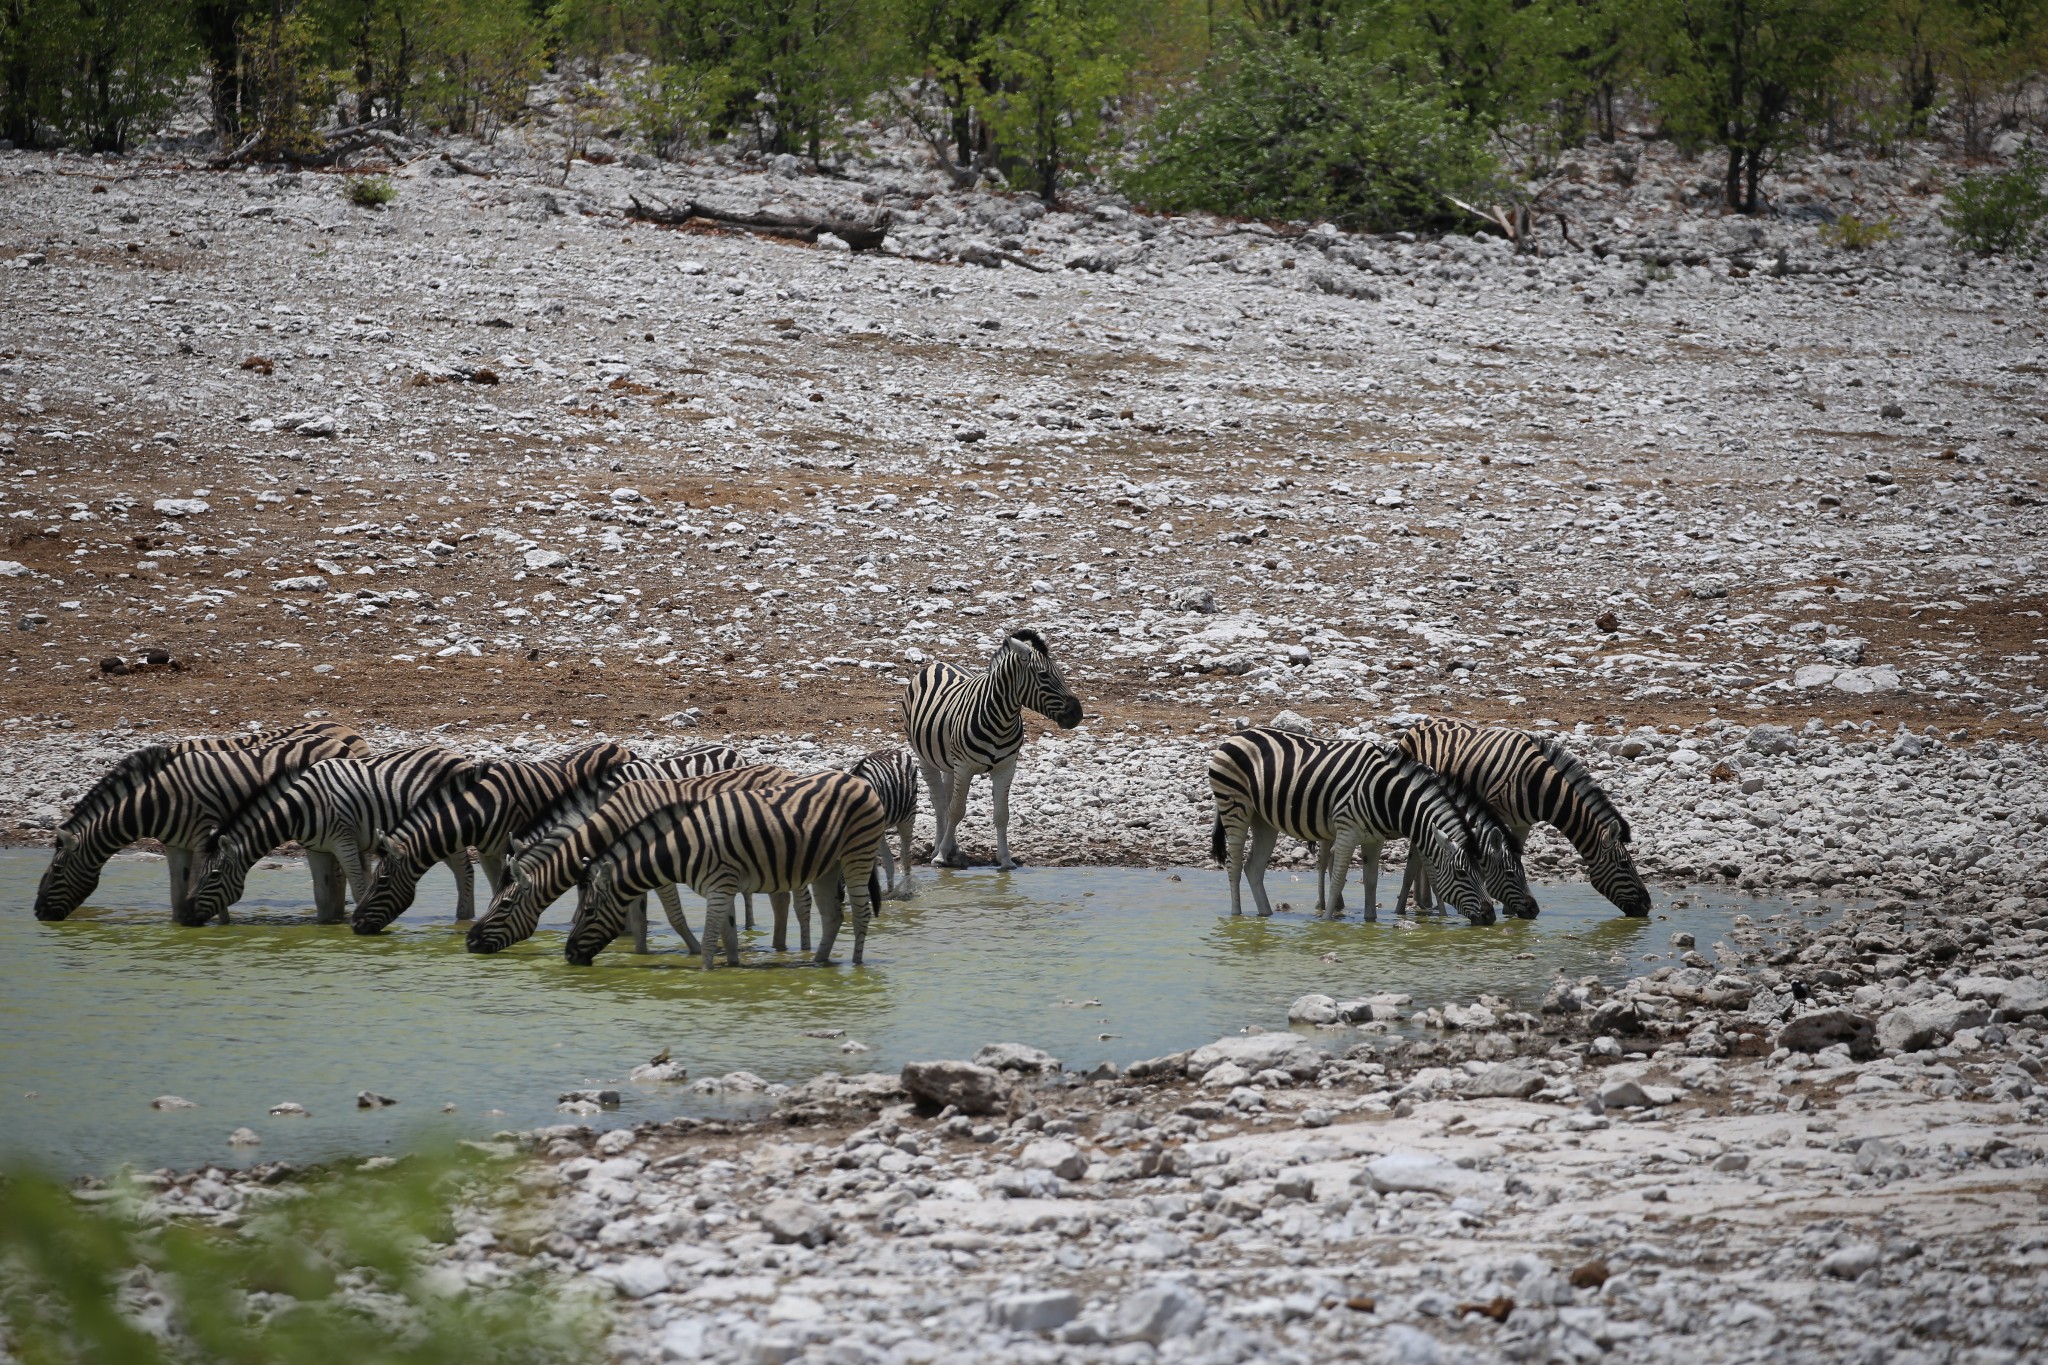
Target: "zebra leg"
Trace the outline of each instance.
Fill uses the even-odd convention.
[[[488,851],[479,849],[478,855],[484,869],[486,885],[494,895],[506,885],[507,879],[506,863],[507,859],[505,850]]]
[[[1242,917],[1242,896],[1241,885],[1244,871],[1245,849],[1248,827],[1237,825],[1226,826],[1226,865],[1228,873],[1231,898],[1231,912],[1234,917]]]
[[[474,918],[474,903],[471,868],[467,849],[459,850],[443,861],[454,877],[457,893],[457,921]],[[358,897],[359,908],[362,898]]]
[[[932,804],[935,831],[933,852],[930,860],[933,865],[938,865],[945,820],[944,813],[948,797],[944,784],[944,775],[937,766],[919,758],[918,765],[923,778],[922,787],[924,794],[928,795]],[[915,802],[913,808],[909,824],[914,824],[916,815]],[[906,844],[906,867],[908,864],[908,849]]]
[[[174,923],[184,924],[197,882],[194,872],[194,850],[173,846],[165,846],[170,900]],[[224,908],[220,916],[220,922],[227,923],[226,912]]]
[[[913,867],[911,847],[914,819],[914,814],[895,827],[902,869],[901,884],[893,884],[887,894],[888,899],[909,900],[912,896]],[[887,836],[885,832],[883,843],[887,847]]]
[[[355,904],[360,905],[368,893],[368,871],[367,862],[362,853],[362,844],[354,830],[344,830],[336,834],[333,841],[334,851],[346,880],[348,892]]]
[[[1418,857],[1411,851],[1393,909],[1394,916],[1399,919],[1405,908],[1409,897],[1416,884]],[[1419,891],[1416,895],[1417,908],[1419,913],[1421,899]]]
[[[811,923],[813,908],[813,896],[809,885],[800,885],[791,894],[791,902],[797,918],[800,934],[800,951],[807,953],[812,952],[812,932]]]
[[[675,884],[661,886],[657,891],[666,916],[671,926],[683,940],[687,952],[694,954],[700,952],[700,945],[687,923],[679,894]]]
[[[885,896],[895,885],[895,859],[889,844],[888,834],[886,829],[878,845],[878,861],[882,871],[885,890]]]
[[[1377,922],[1377,885],[1379,877],[1381,855],[1384,845],[1384,839],[1368,838],[1360,844],[1364,852],[1364,867],[1362,875],[1362,912],[1361,917],[1364,922]]]
[[[1351,833],[1339,828],[1322,848],[1318,871],[1327,873],[1327,900],[1319,899],[1318,915],[1321,919],[1342,919],[1344,915],[1344,886],[1352,859],[1357,847],[1357,840]]]
[[[829,965],[831,951],[844,918],[840,898],[840,870],[834,868],[821,875],[809,888],[819,910],[821,925],[819,944],[813,960],[819,965]]]
[[[649,930],[647,909],[648,897],[645,892],[638,896],[628,897],[625,905],[627,926],[633,937],[635,953],[643,955],[649,952],[648,939]]]
[[[1308,840],[1310,853],[1314,859],[1317,871],[1317,913],[1320,918],[1341,917],[1342,909],[1341,889],[1342,879],[1340,873],[1336,894],[1335,915],[1331,913],[1331,890],[1329,883],[1337,841],[1334,837],[1328,841]]]
[[[872,912],[872,902],[870,896],[870,882],[872,863],[865,867],[849,866],[842,877],[842,885],[852,915],[854,928],[853,965],[858,966],[863,962],[865,937]]]
[[[779,953],[787,951],[787,931],[790,909],[790,900],[787,893],[772,893],[771,898],[773,925],[772,947],[774,951]]]
[[[324,924],[340,922],[343,918],[346,886],[340,861],[334,853],[325,850],[309,849],[308,853],[316,910],[316,922]]]
[[[964,819],[971,788],[972,775],[956,772],[946,776],[946,788],[943,857],[935,856],[934,861],[953,867],[962,867],[966,864],[958,845],[958,830]]]
[[[991,774],[993,789],[993,811],[996,840],[997,867],[1001,870],[1011,870],[1016,865],[1010,855],[1007,840],[1009,817],[1008,798],[1016,767],[1016,758],[1013,756],[996,767]],[[864,923],[857,920],[856,938],[864,931]]]
[[[1270,917],[1272,913],[1270,902],[1262,881],[1277,839],[1277,829],[1260,821],[1251,829],[1248,875],[1259,917]]]
[[[753,901],[751,892],[742,893],[744,908],[744,926],[747,931],[752,932],[756,930],[756,925]]]
[[[726,946],[729,965],[738,966],[737,938],[733,931],[735,893],[728,890],[715,890],[706,897],[705,929],[702,942],[703,967],[708,971],[714,968],[717,951],[722,942]]]

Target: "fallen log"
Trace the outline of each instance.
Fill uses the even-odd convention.
[[[633,194],[627,215],[633,219],[662,225],[682,226],[696,220],[762,234],[815,242],[822,233],[830,233],[857,250],[872,250],[883,244],[892,218],[886,208],[870,219],[851,219],[789,211],[760,210],[744,212],[694,200],[677,203],[647,202]]]

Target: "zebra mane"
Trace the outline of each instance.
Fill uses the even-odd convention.
[[[1627,820],[1582,762],[1557,737],[1550,735],[1531,735],[1532,741],[1563,778],[1575,798],[1585,806],[1595,821],[1618,832],[1620,843],[1632,843],[1632,832]]]
[[[261,820],[269,816],[291,788],[310,774],[316,765],[282,768],[249,794],[242,804],[206,837],[201,854],[208,865],[215,861],[221,848],[233,840],[240,840]],[[268,848],[257,851],[257,856],[270,852]]]
[[[1401,781],[1421,784],[1426,789],[1432,787],[1444,793],[1455,817],[1467,832],[1469,838],[1476,842],[1478,831],[1458,797],[1458,786],[1442,774],[1397,748],[1382,745],[1377,747],[1394,765]]]
[[[121,791],[139,785],[175,758],[181,750],[177,744],[153,744],[126,755],[104,774],[74,805],[61,827],[74,832],[112,802]]]
[[[1475,791],[1463,783],[1440,773],[1438,775],[1459,813],[1476,837],[1482,838],[1496,832],[1502,836],[1513,855],[1519,860],[1524,854],[1524,841],[1496,815],[1489,804]]]
[[[1028,644],[1042,656],[1049,658],[1049,647],[1041,634],[1035,628],[1023,627],[1010,632],[1008,639],[1022,641]]]

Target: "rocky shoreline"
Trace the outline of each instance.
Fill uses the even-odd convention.
[[[2019,1362],[2048,1329],[2048,1242],[2036,1211],[2047,1200],[2048,900],[2011,894],[1993,903],[1955,896],[1846,911],[1815,932],[1737,924],[1711,959],[1698,951],[1616,989],[1562,979],[1536,1011],[1447,1001],[1422,1039],[1386,1031],[1415,1002],[1298,1000],[1295,1029],[1247,1032],[1132,1067],[1073,1074],[1028,1045],[989,1045],[972,1059],[909,1064],[900,1075],[824,1075],[782,1096],[755,1122],[681,1120],[601,1133],[571,1122],[483,1145],[531,1157],[518,1179],[533,1201],[438,1252],[461,1283],[490,1284],[533,1269],[584,1280],[617,1303],[611,1347],[619,1361],[1029,1361],[1894,1360]],[[156,1176],[146,1215],[236,1219],[252,1191],[293,1177],[277,1166]]]

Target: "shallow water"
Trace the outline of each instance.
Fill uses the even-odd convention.
[[[919,871],[916,900],[890,903],[870,933],[864,967],[845,966],[850,927],[829,969],[768,951],[765,908],[741,969],[701,973],[656,910],[655,952],[640,957],[614,943],[589,970],[568,967],[561,955],[570,906],[556,906],[532,941],[492,958],[465,953],[446,871],[431,871],[414,908],[378,939],[314,923],[304,865],[272,859],[253,870],[234,925],[185,930],[169,924],[163,861],[134,855],[114,860],[90,904],[64,923],[39,924],[29,910],[47,852],[0,849],[0,1156],[28,1156],[63,1171],[314,1159],[400,1148],[431,1129],[469,1136],[556,1122],[559,1092],[597,1084],[621,1090],[623,1108],[590,1121],[608,1125],[676,1115],[734,1113],[761,1101],[695,1094],[686,1083],[628,1084],[626,1072],[666,1047],[699,1079],[744,1069],[771,1081],[802,1081],[824,1070],[895,1070],[907,1059],[967,1056],[989,1040],[1044,1046],[1073,1068],[1171,1053],[1253,1024],[1283,1027],[1288,1003],[1304,993],[1408,992],[1420,1007],[1490,991],[1533,1008],[1555,973],[1621,978],[1670,960],[1670,934],[1688,929],[1706,949],[1744,912],[1760,920],[1785,906],[1722,889],[1661,892],[1655,918],[1626,921],[1582,884],[1538,886],[1542,918],[1476,930],[1455,918],[1407,927],[1319,922],[1298,912],[1232,921],[1221,873],[1110,868]],[[1268,878],[1274,902],[1313,905],[1313,881],[1277,871]],[[400,1100],[392,1109],[357,1111],[353,1096],[367,1088]],[[154,1112],[148,1101],[167,1092],[199,1103],[196,1110]],[[803,1034],[837,1027],[872,1050],[843,1055],[841,1041]],[[262,1135],[261,1147],[230,1148],[227,1134],[244,1125]],[[307,1106],[311,1118],[269,1117],[267,1108],[287,1099]],[[1338,1052],[1361,1036],[1346,1029],[1319,1037]],[[692,925],[701,924],[701,901],[684,893]]]

